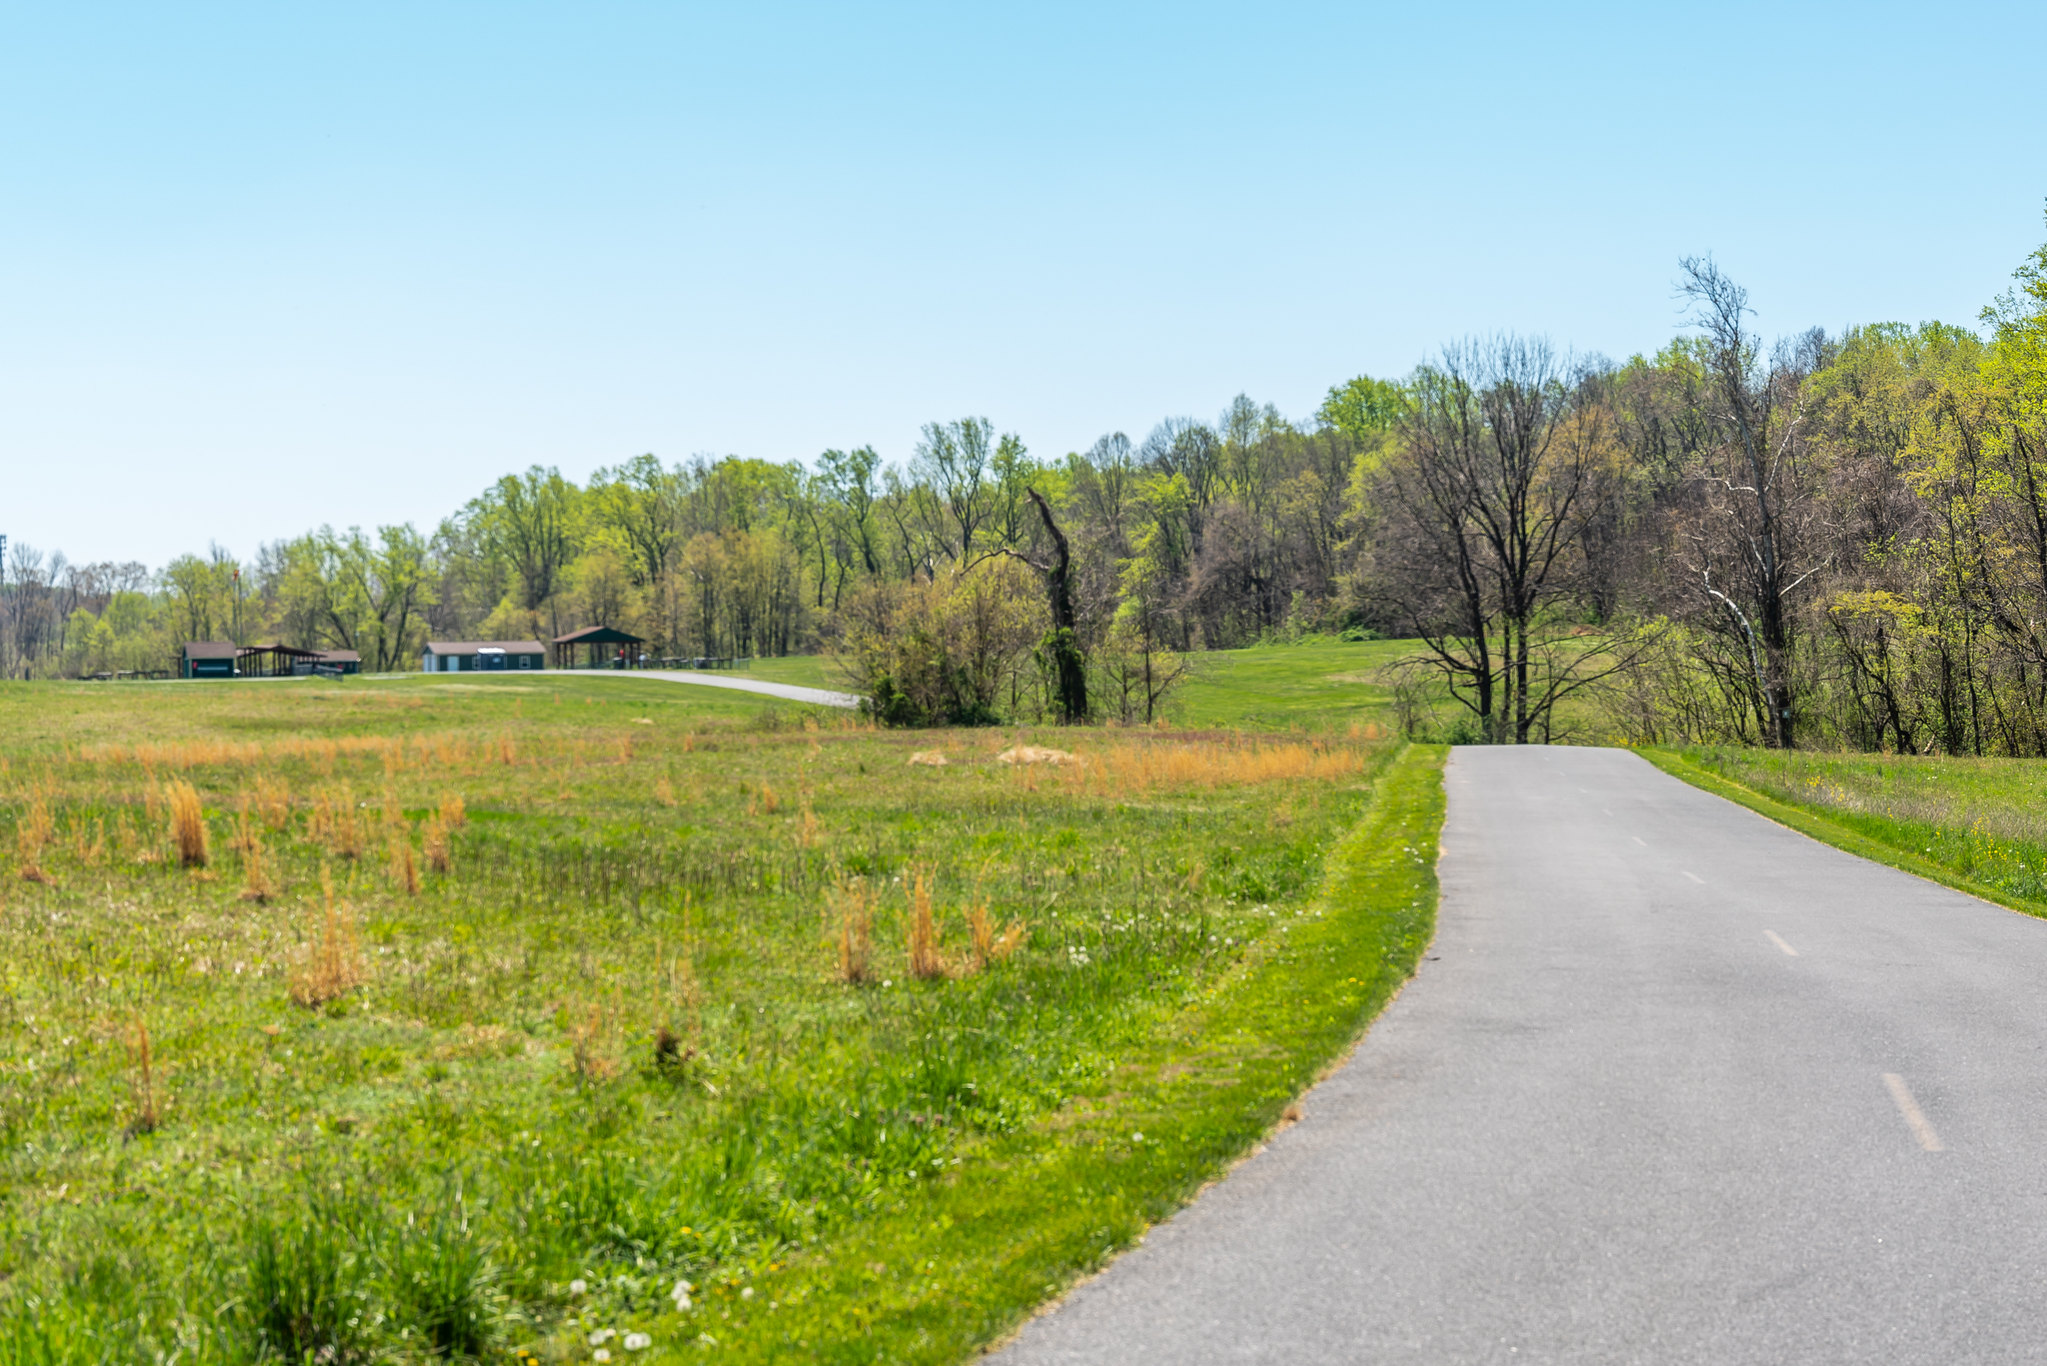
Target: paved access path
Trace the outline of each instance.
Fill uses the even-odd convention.
[[[851,709],[858,706],[860,699],[849,693],[704,672],[680,670],[634,670],[579,670],[575,677],[606,677],[651,679],[729,689],[775,697],[803,703]]]
[[[1306,1118],[1054,1312],[1033,1323],[1000,1359],[1008,1366],[1060,1363],[1999,1363],[2047,1361],[2047,925],[1825,847],[1674,780],[1623,750],[1456,749],[1449,765],[1439,935],[1420,971],[1343,1069],[1305,1099]]]

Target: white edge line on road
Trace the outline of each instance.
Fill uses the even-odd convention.
[[[1683,876],[1700,885],[1704,885],[1705,880],[1696,874],[1686,870],[1681,870]]]
[[[1638,836],[1631,836],[1635,843],[1644,848],[1648,847],[1645,842]]]
[[[1763,932],[1771,942],[1787,956],[1798,957],[1798,951],[1791,946],[1775,932],[1767,929]]]
[[[1916,1103],[1903,1078],[1896,1073],[1885,1073],[1882,1078],[1900,1113],[1924,1150],[1930,1152],[1944,1151],[1944,1146],[1938,1135]]]

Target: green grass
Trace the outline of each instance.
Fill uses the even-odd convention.
[[[271,683],[0,686],[6,808],[0,843],[0,1360],[30,1362],[298,1359],[423,1361],[450,1354],[588,1361],[595,1329],[651,1334],[642,1362],[693,1357],[701,1335],[741,1360],[956,1361],[1122,1245],[1243,1150],[1409,973],[1432,917],[1437,755],[1380,741],[1041,731],[1087,765],[1016,770],[992,761],[1015,732],[877,733],[840,714],[646,680],[547,677]],[[1029,928],[1016,956],[974,974],[912,982],[905,974],[906,891],[921,871],[931,880],[946,956],[964,964],[969,905]],[[364,986],[310,1010],[290,995],[323,923],[322,869],[357,927]],[[835,888],[857,883],[878,897],[872,984],[834,980]],[[467,804],[450,871],[407,893],[385,847],[395,831],[420,857],[428,818],[451,795]],[[211,865],[184,871],[170,857],[161,792],[172,779],[194,783],[208,810]],[[291,804],[261,841],[279,896],[243,900],[244,856],[230,845],[243,795],[260,825],[264,791]],[[363,857],[343,857],[315,832],[321,806],[350,812],[370,829]],[[45,846],[22,843],[38,812],[51,818]],[[697,1287],[686,1315],[666,1295],[681,1279]],[[152,1043],[145,1093],[137,1027]],[[946,767],[905,762],[937,748]]]
[[[1257,731],[1333,731],[1394,724],[1391,695],[1380,676],[1386,666],[1419,653],[1419,641],[1344,642],[1331,637],[1311,637],[1298,643],[1201,652],[1188,656],[1192,675],[1168,698],[1165,717],[1172,726],[1200,730],[1224,728]],[[738,676],[840,690],[847,686],[825,655],[758,659]],[[1444,697],[1438,698],[1430,728],[1437,730],[1457,723],[1464,714]],[[1582,725],[1585,719],[1574,702],[1564,708],[1567,718]]]
[[[1168,701],[1167,714],[1171,724],[1193,729],[1232,728],[1259,730],[1342,730],[1352,724],[1386,723],[1389,700],[1386,689],[1374,680],[1379,668],[1414,651],[1415,642],[1350,643],[1316,637],[1300,644],[1202,652],[1190,656],[1193,674]],[[776,659],[759,659],[739,676],[817,687],[842,688],[846,685],[825,656],[794,656]]]
[[[2032,760],[1899,756],[1699,747],[1682,750],[1645,750],[1641,753],[1667,771],[1835,846],[2030,914],[2047,916],[2047,768]]]
[[[1191,656],[1194,673],[1172,700],[1170,711],[1174,723],[1192,728],[1231,727],[1271,730],[1342,730],[1353,724],[1387,724],[1391,694],[1377,680],[1378,670],[1415,652],[1415,641],[1343,642],[1331,639],[1313,639],[1299,644],[1204,652]]]
[[[737,676],[808,687],[842,690],[846,685],[834,668],[830,659],[821,655],[756,658],[746,670],[735,671]]]
[[[1227,728],[1266,731],[1329,731],[1357,725],[1390,724],[1390,695],[1376,677],[1387,664],[1416,653],[1417,641],[1342,642],[1331,638],[1312,638],[1297,644],[1202,652],[1190,656],[1192,675],[1170,698],[1166,715],[1172,725],[1195,729]],[[738,676],[816,687],[841,688],[847,686],[825,655],[758,659]]]

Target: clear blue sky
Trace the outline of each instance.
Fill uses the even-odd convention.
[[[76,559],[164,559],[215,540],[239,554],[322,523],[435,522],[503,472],[541,461],[574,476],[643,451],[794,459],[861,442],[903,459],[923,422],[980,413],[1049,457],[1177,413],[1211,417],[1239,390],[1305,417],[1330,385],[1360,372],[1394,376],[1458,335],[1514,328],[1615,357],[1657,346],[1677,330],[1676,259],[1708,251],[1752,291],[1766,333],[1878,320],[1970,322],[2047,230],[2046,8],[2036,5],[1679,6],[436,4],[6,5],[0,28],[0,532]]]

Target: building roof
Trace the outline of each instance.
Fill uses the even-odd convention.
[[[315,658],[322,652],[288,646],[281,643],[275,643],[270,645],[261,645],[241,647],[238,651],[239,656],[248,656],[260,654],[274,654],[291,658]]]
[[[318,662],[341,663],[352,662],[361,663],[361,654],[355,650],[337,649],[313,652],[313,658]]]
[[[454,655],[475,654],[482,650],[501,650],[509,654],[545,654],[546,648],[538,640],[501,641],[428,641],[425,651],[440,655]]]
[[[203,642],[188,642],[183,647],[183,655],[187,660],[206,659],[221,659],[232,660],[238,657],[241,648],[232,642],[205,641]]]
[[[641,637],[606,626],[591,626],[555,638],[555,644],[637,644],[644,643]]]

